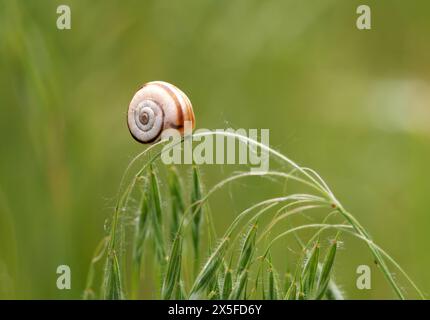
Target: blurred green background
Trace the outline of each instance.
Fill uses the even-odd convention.
[[[270,144],[299,163],[313,168],[324,177],[340,200],[369,230],[377,242],[393,255],[425,292],[430,291],[429,253],[430,129],[430,1],[364,0],[372,8],[372,31],[359,31],[356,27],[356,9],[363,1],[322,0],[318,1],[279,0],[91,1],[12,1],[0,0],[0,262],[0,298],[80,298],[92,253],[104,233],[105,220],[111,216],[121,174],[132,157],[145,148],[134,141],[127,130],[125,116],[130,99],[141,84],[153,80],[166,80],[185,90],[193,103],[198,128],[270,128]],[[395,298],[392,292],[374,265],[371,290],[358,291],[355,286],[357,264],[372,264],[371,256],[363,245],[348,240],[337,261],[336,277],[350,298]],[[72,272],[72,290],[56,289],[56,267],[62,264],[70,265]],[[56,9],[62,3],[71,7],[72,30],[58,30]],[[214,168],[207,168],[205,175],[207,186],[219,180]],[[227,205],[218,209],[217,217],[228,220],[233,213]]]

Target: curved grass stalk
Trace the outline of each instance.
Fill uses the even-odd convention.
[[[268,226],[276,224],[273,222],[278,218],[282,211],[299,204],[311,204],[315,202],[315,200],[299,200],[294,202],[286,204],[279,209],[277,211]],[[270,235],[270,231],[268,227],[265,228],[267,229],[263,232],[267,234],[266,238],[268,238]],[[324,198],[320,198],[321,203],[326,201]],[[261,239],[263,237],[260,237],[260,241]]]
[[[247,144],[250,143],[255,146],[259,147],[264,150],[284,161],[292,167],[296,169],[309,179],[319,187],[324,190],[324,187],[311,175],[305,170],[290,159],[279,152],[264,144],[245,136],[236,133],[226,132],[214,131],[216,132],[207,132],[199,133],[192,135],[195,137],[200,137],[212,135],[220,135],[228,137],[232,137],[237,139]],[[327,190],[324,191],[329,192]]]
[[[141,152],[132,159],[128,164],[120,180],[120,182],[118,190],[118,196],[121,192],[121,188],[122,189],[125,182],[125,179],[128,173],[134,164],[142,157],[148,153],[150,153],[152,149],[155,149],[156,147],[165,143],[165,141],[160,141],[156,143],[153,143],[155,144],[149,146],[148,148]]]
[[[293,175],[288,174],[286,173],[274,171],[267,171],[269,172],[261,173],[245,172],[230,176],[230,177],[224,179],[211,188],[202,199],[202,201],[204,201],[208,198],[216,191],[222,188],[226,184],[236,180],[239,179],[247,177],[275,176],[293,180],[303,183],[307,185],[315,188],[315,185],[313,185],[308,182]],[[320,191],[322,190],[316,189]],[[318,196],[313,196],[316,197]]]
[[[292,175],[280,172],[255,173],[251,172],[244,173],[243,176],[255,176],[271,174],[272,175],[277,175],[301,182],[316,189],[324,195],[328,195],[333,198],[330,190],[328,190],[305,170],[288,158],[277,151],[259,142],[242,135],[234,133],[217,131],[215,132],[207,132],[194,134],[193,137],[200,137],[212,135],[220,135],[233,137],[245,143],[250,143],[263,149],[283,160],[314,183],[310,182]],[[129,186],[122,195],[118,198],[111,230],[111,240],[109,246],[110,250],[112,250],[114,246],[119,213],[119,209],[128,197],[137,179],[147,167],[160,157],[162,153],[170,150],[177,145],[182,143],[183,139],[179,142],[177,142],[169,146],[168,150],[161,151],[151,158],[149,162],[144,165],[137,173]],[[132,159],[121,179],[120,188],[121,189],[126,175],[135,162],[156,147],[166,142],[166,140],[162,140],[152,145]],[[208,192],[207,196],[226,183],[236,178],[230,177]],[[241,177],[243,175],[236,175],[237,178]]]
[[[301,182],[319,191],[328,200],[332,202],[332,206],[336,208],[346,219],[352,228],[365,240],[368,245],[386,278],[400,299],[405,299],[401,290],[392,276],[381,255],[382,251],[371,245],[372,241],[368,233],[354,217],[350,213],[345,210],[323,179],[312,169],[301,167],[287,157],[275,150],[259,142],[236,133],[215,131],[194,134],[193,137],[200,137],[214,135],[220,135],[228,137],[232,137],[244,143],[256,146],[285,162],[293,168],[293,172],[298,171],[304,178],[298,177],[291,174],[279,172],[264,172],[260,173],[250,172],[228,178],[222,181],[212,188],[200,202],[191,206],[200,205],[206,201],[210,194],[221,188],[225,184],[236,179],[247,176],[269,175],[280,176]],[[121,180],[118,197],[109,237],[109,252],[113,251],[116,243],[115,238],[119,214],[124,203],[126,204],[129,196],[137,180],[147,167],[160,157],[162,153],[169,150],[183,141],[171,145],[168,150],[162,150],[156,154],[139,170],[123,193],[120,193],[124,185],[126,176],[133,165],[139,159],[148,153],[156,147],[167,141],[161,141],[151,146],[131,160],[125,171]],[[312,225],[306,225],[292,229],[287,232],[292,232],[291,230],[301,230],[304,226],[311,227],[322,226],[325,224],[314,224]],[[236,226],[236,219],[227,231]],[[332,229],[335,226],[345,228],[345,225],[330,225]],[[185,213],[181,222],[181,227],[185,220]],[[238,221],[246,214],[240,216]],[[273,240],[279,238],[280,235]]]
[[[374,247],[368,244],[368,246],[377,261],[380,268],[388,282],[389,282],[393,289],[400,299],[404,300],[405,298],[400,288],[397,284],[391,273],[385,263],[384,259]],[[369,240],[371,240],[370,236],[357,220],[338,203],[338,210],[348,221],[351,224],[358,234]]]
[[[273,238],[269,244],[263,257],[266,257],[272,245],[278,240],[290,234],[291,233],[299,231],[304,229],[315,228],[324,228],[324,230],[331,229],[341,230],[345,229],[352,229],[353,227],[349,225],[343,224],[329,224],[322,223],[318,224],[307,224],[292,228],[280,234],[274,238]]]
[[[325,194],[332,194],[330,190],[325,188],[326,184],[324,182],[324,186],[303,168],[298,165],[287,157],[275,150],[257,141],[242,135],[236,133],[215,131],[216,132],[205,132],[193,134],[192,137],[201,137],[213,135],[218,135],[236,138],[240,141],[247,144],[249,143],[262,149],[277,157],[282,160],[301,173],[311,181],[313,182],[315,187],[316,187]],[[158,146],[163,144],[167,142],[167,140],[162,140],[150,146],[139,154],[133,158],[127,167],[121,179],[119,191],[122,189],[126,175],[134,163],[142,157]],[[137,177],[144,171],[147,166],[161,156],[163,152],[169,151],[179,144],[183,143],[184,138],[179,141],[170,145],[166,150],[159,151],[153,158],[138,171],[135,177]],[[259,175],[258,171],[250,174]],[[294,178],[291,176],[292,180]]]
[[[298,198],[296,197],[302,198],[306,196],[312,197],[311,195],[301,194],[278,198],[274,198],[262,201],[242,211],[229,226],[222,239],[223,239],[215,250],[213,255],[211,255],[197,277],[192,287],[190,295],[193,296],[199,283],[203,279],[207,269],[208,269],[214,264],[217,257],[216,253],[220,252],[223,249],[228,250],[228,248],[224,248],[227,242],[232,242],[234,243],[239,235],[232,241],[230,241],[231,235],[235,228],[241,221],[241,220],[255,209],[261,206],[268,205],[262,209],[255,214],[248,222],[251,223],[255,221],[264,213],[273,207],[284,201],[287,201]],[[304,208],[296,208],[301,210],[293,211],[291,214],[302,212]]]
[[[339,230],[352,228],[352,226],[343,224],[331,224],[321,223],[319,224],[307,224],[292,228],[280,234],[272,240],[267,247],[263,255],[259,257],[260,263],[254,287],[254,291],[256,291],[258,284],[258,278],[263,266],[263,262],[267,260],[267,255],[268,255],[273,244],[278,240],[290,234],[294,234],[298,231],[306,229],[319,228],[317,232],[321,232],[328,229],[335,229]],[[297,277],[297,273],[300,268],[296,267],[296,273],[294,277],[295,278]],[[298,262],[299,263],[300,259]]]
[[[263,233],[262,233],[257,241],[257,242],[261,241],[262,238],[279,222],[287,217],[288,217],[296,213],[301,213],[304,211],[310,210],[318,208],[323,208],[327,206],[323,205],[309,205],[307,206],[303,206],[292,209],[279,216],[272,221],[267,227]]]
[[[234,243],[236,242],[242,231],[250,223],[254,223],[266,212],[280,203],[291,200],[292,199],[283,199],[282,201],[278,201],[267,206],[262,209],[255,214],[241,230],[231,242]],[[310,207],[302,206],[304,207],[295,208],[298,210],[290,211],[290,215],[303,212],[303,211],[312,209],[315,207]],[[304,202],[304,200],[300,200],[291,203],[288,205],[292,205]],[[264,234],[257,239],[256,243],[260,242],[264,235]],[[245,216],[243,215],[239,220],[243,219]],[[237,221],[236,225],[239,224],[240,221]],[[233,231],[234,230],[230,230],[230,235]],[[244,211],[237,216],[239,217]],[[223,235],[227,237],[227,234]],[[248,213],[250,212],[246,212],[246,214]]]
[[[333,193],[329,187],[319,174],[314,170],[310,168],[304,167],[301,168],[305,171],[308,171],[315,176],[320,183],[324,186],[325,190],[333,197],[331,198],[335,198]]]
[[[322,185],[305,170],[288,158],[279,152],[259,142],[236,133],[215,131],[216,132],[206,132],[193,134],[193,137],[200,137],[214,135],[220,135],[233,137],[246,144],[250,143],[264,150],[286,162],[296,170],[297,170],[313,182],[313,184],[299,178],[284,173],[283,175],[287,175],[292,179],[297,180],[315,187],[324,194],[330,194],[330,191],[325,189]],[[127,199],[137,179],[147,167],[160,157],[162,153],[170,150],[184,141],[182,138],[181,141],[171,144],[167,150],[161,151],[151,158],[149,162],[144,165],[136,174],[131,183],[122,195],[118,197],[111,229],[110,241],[109,246],[109,250],[113,249],[115,242],[115,238],[119,214],[119,209],[124,201],[124,199]],[[120,184],[119,193],[122,188],[126,175],[134,163],[139,159],[151,151],[152,149],[167,142],[167,140],[162,140],[152,145],[142,152],[133,158],[127,167],[121,179]],[[256,173],[247,173],[250,175],[259,175]]]
[[[206,262],[197,276],[190,290],[190,297],[192,298],[197,292],[199,288],[200,282],[204,279],[208,269],[212,268],[212,266],[217,261],[215,261],[218,257],[217,255],[222,251],[224,247],[230,239],[231,234],[234,228],[230,224],[230,228],[225,232],[223,238],[222,236],[220,243],[216,247],[211,255],[206,261]],[[268,204],[268,206],[260,210],[260,214],[265,211],[269,209],[275,205],[279,203],[279,198],[272,198],[274,199],[269,199],[258,203],[244,210],[240,215],[244,216],[249,213],[253,210],[261,206]]]
[[[190,296],[193,297],[195,296],[200,281],[204,280],[205,275],[208,271],[207,270],[212,268],[212,267],[216,262],[217,256],[221,250],[228,248],[224,248],[230,240],[231,235],[235,228],[244,217],[250,213],[255,209],[262,206],[267,205],[267,206],[258,211],[251,219],[249,222],[254,221],[265,212],[283,201],[287,201],[293,199],[295,195],[291,195],[285,197],[268,199],[260,202],[252,206],[247,208],[240,213],[230,225],[226,232],[224,234],[221,241],[216,248],[211,256],[207,260],[205,264],[196,278],[192,287],[190,291]],[[178,232],[177,236],[180,234]],[[236,240],[235,238],[233,242]]]
[[[307,248],[315,239],[319,238],[320,234],[326,230],[325,228],[322,228],[316,232],[315,233],[308,241],[306,245],[305,246],[302,242],[301,244],[302,248]],[[328,223],[327,222],[331,217],[333,215],[339,212],[335,211],[332,211],[326,216],[322,222],[324,224]]]
[[[97,246],[92,257],[89,270],[87,276],[83,299],[85,300],[92,299],[94,296],[94,292],[92,288],[94,280],[95,272],[95,265],[101,260],[105,253],[108,242],[108,237],[104,237]]]
[[[418,294],[422,300],[426,299],[423,293],[422,292],[415,283],[399,264],[384,250],[379,246],[372,241],[354,232],[348,231],[350,230],[345,230],[347,233],[352,235],[366,242],[367,244],[372,246],[381,253],[396,267],[412,286]]]
[[[228,183],[241,178],[251,176],[255,176],[257,174],[247,172],[229,177],[223,180],[210,189],[200,201],[190,204],[184,212],[180,225],[179,230],[185,222],[187,218],[187,215],[193,207],[201,207],[208,199],[211,195]],[[306,200],[321,201],[324,199],[313,195],[305,194],[294,194],[288,196],[273,198],[258,203],[247,209],[252,210],[261,205],[262,205],[274,202],[281,202],[289,200]],[[235,226],[242,217],[242,215],[245,215],[250,211],[246,210],[238,215],[230,227]],[[264,175],[276,175],[288,178],[291,178],[290,175],[279,172],[269,172]],[[198,209],[194,209],[191,213],[196,211]],[[261,176],[259,173],[257,176]]]

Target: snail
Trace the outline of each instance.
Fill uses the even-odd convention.
[[[136,92],[130,103],[128,110],[127,121],[129,130],[134,139],[141,143],[148,144],[160,140],[163,131],[167,129],[177,129],[183,136],[184,132],[184,125],[186,121],[190,122],[193,129],[195,126],[195,118],[191,103],[187,96],[179,89],[175,86],[169,83],[161,81],[153,81],[145,84]]]

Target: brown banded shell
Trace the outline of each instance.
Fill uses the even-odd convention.
[[[186,121],[191,122],[193,129],[195,126],[195,119],[191,103],[187,96],[179,89],[173,85],[166,82],[158,81],[154,81],[145,84],[141,89],[137,91],[130,103],[128,110],[127,121],[129,130],[132,135],[138,142],[145,143],[152,143],[158,141],[161,137],[162,132],[167,129],[177,129],[182,135],[184,131],[184,125]]]

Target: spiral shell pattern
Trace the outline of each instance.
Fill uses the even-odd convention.
[[[129,130],[133,137],[139,142],[147,144],[155,142],[159,140],[163,131],[170,128],[177,129],[183,136],[184,130],[184,123],[187,121],[191,122],[193,129],[195,125],[195,119],[191,103],[187,96],[179,89],[173,85],[166,82],[158,81],[154,81],[144,84],[141,89],[136,92],[130,103],[128,111],[127,120]]]

